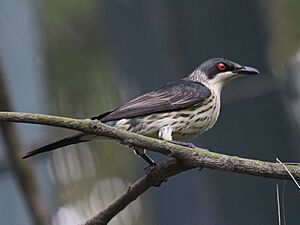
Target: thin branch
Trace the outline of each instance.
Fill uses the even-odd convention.
[[[278,182],[276,185],[276,192],[277,206],[278,223],[278,225],[281,225],[281,211],[280,202],[279,187]]]
[[[298,188],[300,189],[300,186],[296,179],[294,177],[289,170],[285,164],[281,162],[277,157],[276,160],[276,161],[280,163],[291,177]]]
[[[136,181],[133,185],[129,187],[127,191],[120,196],[97,214],[86,222],[85,225],[104,225],[108,223],[111,219],[121,211],[129,204],[135,200],[147,190],[153,186],[163,181],[169,177],[189,169],[191,169],[191,167],[175,159],[170,159],[161,163],[155,167],[151,173],[151,176],[145,176]]]
[[[25,113],[5,112],[0,112],[0,121],[20,122],[25,123],[39,124],[66,128],[110,138],[117,140],[123,144],[131,147],[134,146],[143,148],[163,154],[177,159],[172,159],[160,164],[152,171],[151,176],[146,176],[140,179],[125,193],[104,209],[97,215],[88,221],[86,225],[98,225],[107,224],[109,220],[122,210],[145,191],[153,185],[158,183],[171,176],[186,170],[199,167],[203,167],[252,175],[264,177],[283,179],[291,179],[290,175],[280,164],[225,155],[211,152],[207,150],[199,148],[189,148],[169,143],[164,141],[143,136],[108,126],[96,120],[84,119],[74,119],[55,116]],[[296,165],[286,165],[286,167],[296,180],[300,180],[300,166]]]

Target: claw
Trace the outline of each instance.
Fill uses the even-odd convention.
[[[152,172],[155,168],[156,167],[156,163],[153,164],[148,166],[144,168],[144,171],[146,175],[152,177],[151,172],[152,174]]]
[[[154,165],[150,165],[144,168],[144,171],[146,175],[152,177],[152,171],[155,169],[156,165],[157,164],[152,164]],[[155,187],[160,187],[162,183],[167,182],[168,179],[165,179],[153,185]]]

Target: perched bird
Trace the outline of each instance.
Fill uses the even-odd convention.
[[[208,130],[215,124],[218,118],[220,110],[220,96],[223,86],[232,80],[242,75],[258,75],[259,71],[253,67],[243,66],[223,58],[213,58],[204,62],[187,77],[180,80],[166,85],[152,92],[147,93],[134,99],[112,111],[91,118],[102,122],[108,125],[147,136],[158,138],[177,144],[188,146],[192,144],[183,141],[187,140]],[[32,151],[28,152],[23,158],[27,158],[37,154],[54,150],[65,146],[97,139],[97,137],[90,134],[78,133]],[[135,148],[135,153],[152,165],[156,163],[146,154],[146,150]]]

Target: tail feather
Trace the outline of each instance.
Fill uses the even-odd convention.
[[[88,139],[84,139],[83,136],[87,135],[83,133],[80,133],[78,134],[64,138],[52,143],[34,150],[28,152],[21,158],[24,159],[25,159],[38,154],[50,151],[52,151],[59,148],[70,145],[88,141]]]

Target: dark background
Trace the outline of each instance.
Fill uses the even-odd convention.
[[[295,0],[279,1],[229,0],[149,1],[126,0],[80,1],[61,0],[45,1],[23,1],[12,0],[0,2],[0,53],[2,65],[14,110],[41,113],[55,114],[70,117],[86,118],[114,108],[123,102],[172,80],[180,79],[191,72],[205,60],[212,57],[225,57],[242,64],[254,66],[262,72],[260,77],[237,80],[228,85],[222,93],[223,104],[219,120],[213,129],[193,140],[194,144],[221,153],[262,160],[275,161],[276,157],[285,162],[299,162],[299,81],[300,61],[299,42],[300,38],[299,17],[300,3]],[[200,172],[196,170],[186,172],[172,178],[160,188],[152,188],[111,222],[111,224],[175,224],[204,225],[225,224],[277,224],[276,184],[283,186],[282,181],[205,169]],[[126,189],[128,185],[142,175],[145,164],[126,148],[108,140],[68,147],[64,150],[39,156],[30,161],[34,164],[39,185],[54,224],[78,224],[93,215]],[[5,158],[5,145],[0,150],[1,169],[0,174],[0,217],[4,224],[32,224],[30,213],[18,188],[17,177],[11,172],[9,160]],[[24,147],[24,152],[70,133],[61,129],[17,124]],[[287,181],[285,193],[285,214],[287,225],[299,224],[300,196],[295,184]],[[158,161],[164,158],[156,154],[151,154]]]

